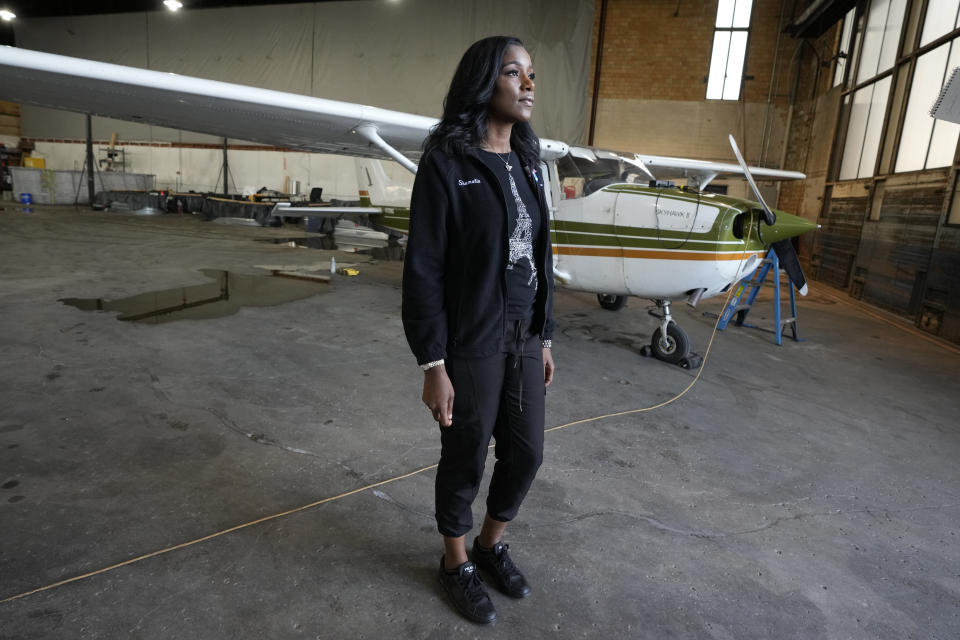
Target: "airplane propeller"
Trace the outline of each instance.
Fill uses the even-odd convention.
[[[792,242],[788,237],[771,243],[772,247],[776,253],[781,267],[786,271],[790,279],[801,295],[806,296],[808,292],[806,280],[801,267],[798,256]],[[776,216],[766,203],[761,194],[755,182],[732,134],[729,134],[729,141],[735,155],[754,194],[763,210],[765,223],[769,226],[773,226],[776,222]]]
[[[731,146],[738,161],[752,190],[763,210],[765,217],[765,221],[768,226],[774,225],[776,221],[776,216],[768,206],[762,196],[754,180],[744,159],[732,134],[729,134],[729,139]]]

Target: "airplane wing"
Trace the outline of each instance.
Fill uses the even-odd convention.
[[[1,46],[0,51],[0,99],[239,139],[305,151],[396,160],[413,172],[416,166],[410,161],[420,156],[422,142],[437,119],[374,107],[246,86],[11,47]],[[566,144],[542,138],[543,159],[566,153]]]
[[[648,173],[658,179],[671,179],[684,178],[694,183],[701,190],[715,178],[726,175],[746,178],[745,173],[739,164],[706,161],[684,158],[678,158],[636,154],[634,158]],[[759,167],[749,167],[749,172],[755,177],[762,180],[788,180],[805,179],[806,175],[800,172],[771,169]]]

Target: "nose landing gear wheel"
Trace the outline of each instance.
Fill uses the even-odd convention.
[[[596,296],[601,307],[607,310],[615,311],[621,309],[625,304],[627,296],[607,294],[599,294]]]
[[[652,353],[656,358],[671,364],[682,364],[685,359],[689,356],[690,343],[688,335],[679,327],[675,323],[670,323],[667,327],[666,345],[662,344],[661,338],[662,334],[660,327],[653,333],[651,344]]]

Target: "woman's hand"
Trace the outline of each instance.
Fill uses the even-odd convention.
[[[428,369],[424,374],[424,380],[422,400],[430,410],[434,419],[443,427],[452,426],[454,395],[454,390],[443,364]]]
[[[552,356],[551,349],[548,347],[543,347],[543,362],[545,386],[549,386],[553,380],[555,368]]]

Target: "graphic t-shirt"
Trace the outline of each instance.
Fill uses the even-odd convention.
[[[540,209],[538,200],[523,171],[518,156],[512,151],[509,156],[481,150],[480,156],[498,178],[506,198],[508,224],[509,254],[506,268],[507,300],[506,314],[508,323],[529,319],[532,315],[537,289],[537,272],[534,256],[534,248],[539,238]]]

